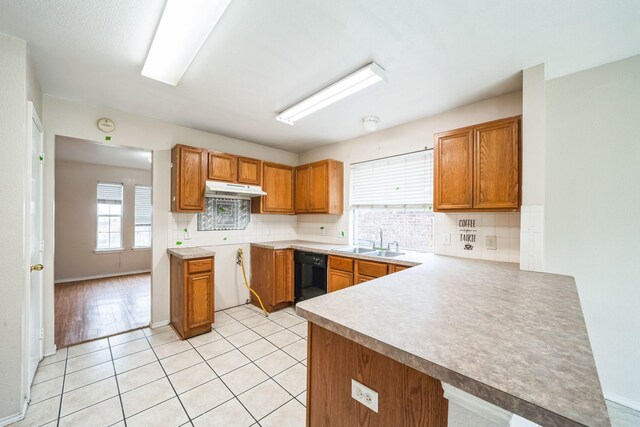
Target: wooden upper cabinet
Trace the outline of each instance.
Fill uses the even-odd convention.
[[[237,164],[237,182],[239,183],[251,185],[261,185],[262,166],[262,162],[259,160],[250,158],[242,157],[238,157]]]
[[[172,160],[171,183],[171,212],[200,212],[204,211],[205,203],[205,192],[207,173],[207,153],[204,149],[182,145],[176,145],[172,150],[171,154]]]
[[[435,135],[434,160],[434,210],[439,211],[519,211],[521,200],[521,160],[520,117],[516,116]]]
[[[474,184],[474,207],[481,209],[518,209],[520,205],[520,161],[519,124],[517,119],[507,119],[474,128],[475,139]]]
[[[266,196],[256,197],[252,198],[251,205],[252,213],[294,214],[294,196],[293,192],[294,182],[294,168],[290,166],[268,162],[263,162],[262,173],[262,188],[267,194]]]
[[[434,200],[435,210],[456,209],[469,209],[473,207],[473,132],[471,128],[442,133],[436,135],[434,150]]]
[[[295,212],[298,213],[306,212],[309,210],[310,200],[310,193],[311,171],[311,167],[298,167],[295,171]]]
[[[344,174],[344,167],[343,163],[335,160],[324,160],[319,162],[303,165],[296,168],[295,213],[316,213],[339,214],[343,214]]]
[[[221,181],[236,182],[238,174],[238,158],[233,155],[219,152],[209,151],[208,154],[208,179],[211,180]]]

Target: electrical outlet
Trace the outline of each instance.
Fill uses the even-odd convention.
[[[450,246],[451,244],[451,233],[445,233],[443,234],[442,243],[443,245]]]
[[[497,250],[497,240],[496,236],[486,236],[485,241],[485,245],[487,250]]]
[[[352,398],[359,402],[370,409],[377,413],[378,413],[378,393],[353,379],[352,380]]]

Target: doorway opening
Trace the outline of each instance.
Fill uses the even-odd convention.
[[[146,326],[150,323],[151,300],[152,236],[152,151],[109,145],[71,137],[55,136],[55,278],[54,282],[55,344],[60,348]]]

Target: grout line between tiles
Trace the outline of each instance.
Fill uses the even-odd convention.
[[[122,393],[121,395],[118,379],[116,372],[115,363],[113,356],[110,340],[107,339],[108,346],[111,358],[111,361],[115,380],[118,394],[118,398],[120,403],[122,414],[122,419],[126,427],[127,423],[123,405],[122,398]]]
[[[69,357],[68,358],[69,353],[67,348],[67,352],[65,358],[65,364],[63,372],[63,382],[60,396],[60,400],[59,404],[58,413],[56,421],[56,426],[59,427],[60,423],[60,420],[62,405],[64,397],[64,390],[66,378],[66,374],[67,364]]]
[[[182,408],[188,419],[189,423],[193,426],[192,420],[182,401],[179,396],[174,387],[165,369],[157,355],[153,347],[151,349],[165,375],[165,377],[169,383],[172,389]],[[148,341],[148,337],[145,333],[145,337],[151,347],[151,343]],[[150,409],[148,407],[145,411]],[[175,331],[171,330],[175,333]],[[166,401],[171,399],[167,399]]]

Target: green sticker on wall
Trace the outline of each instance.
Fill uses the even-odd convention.
[[[111,136],[105,136],[105,140],[108,141],[112,140],[111,139]]]

